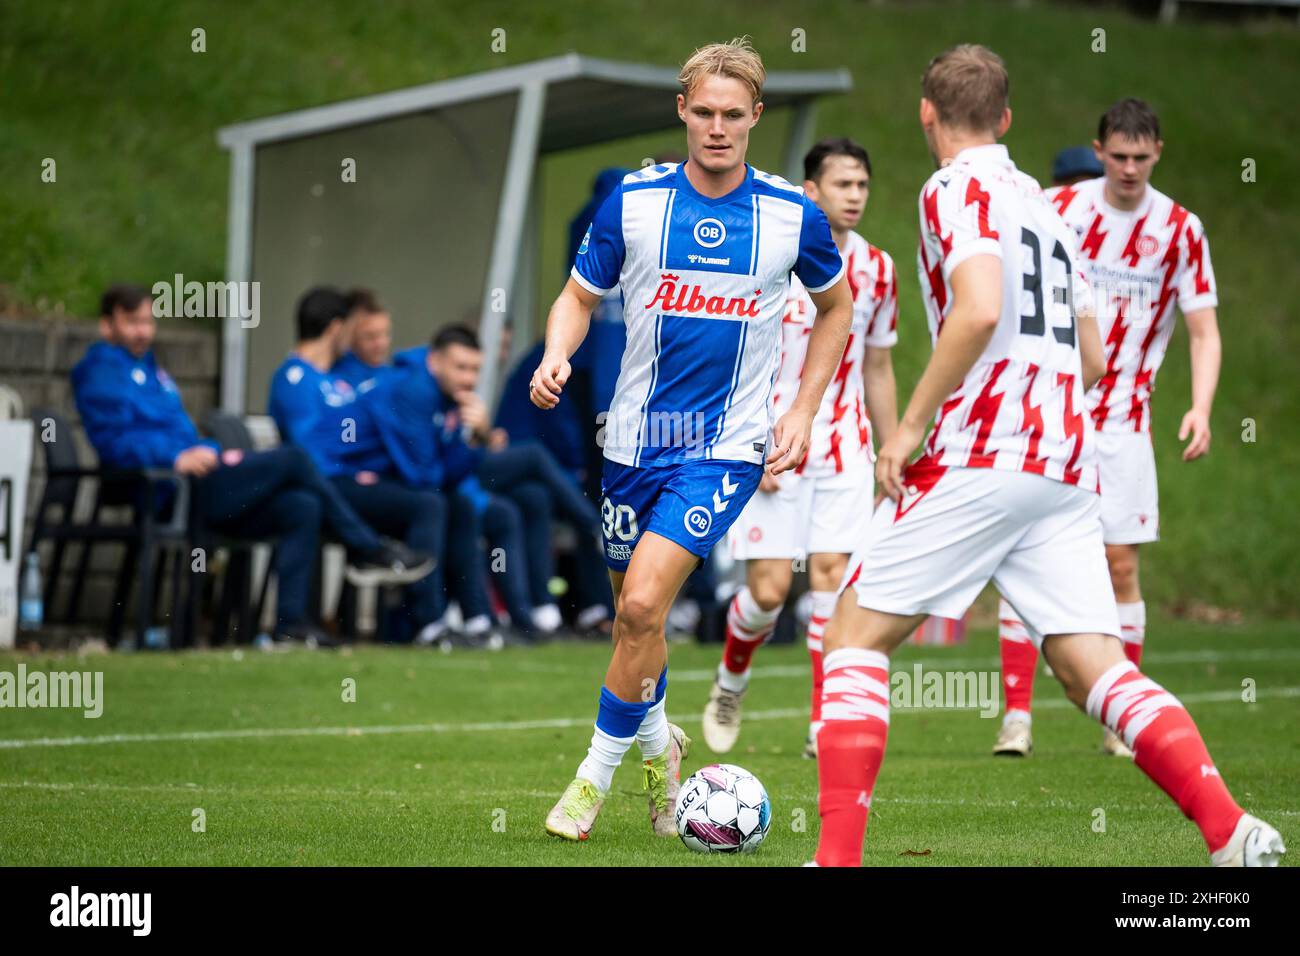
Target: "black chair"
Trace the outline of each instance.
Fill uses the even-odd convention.
[[[217,535],[219,545],[228,548],[231,558],[217,613],[217,633],[228,633],[233,625],[237,634],[251,634],[251,630],[263,616],[271,570],[263,576],[255,606],[251,601],[252,581],[252,544],[272,543],[274,539],[249,539]],[[203,420],[203,429],[225,449],[236,449],[249,453],[256,450],[250,431],[242,418],[228,412],[213,409]],[[342,638],[353,641],[359,638],[357,589],[345,577],[339,598],[338,627]],[[401,588],[379,588],[375,640],[384,641],[387,636],[387,608],[401,602]],[[318,608],[321,602],[322,550],[317,553],[311,597],[312,606]],[[342,544],[327,533],[322,538],[322,544]],[[250,607],[255,607],[255,618],[249,618]],[[270,565],[274,565],[275,552],[273,547]],[[232,626],[232,617],[239,618]]]
[[[214,635],[233,636],[237,642],[246,642],[254,637],[264,612],[275,552],[274,538],[236,535],[210,528],[196,515],[193,522],[193,536],[195,547],[224,548],[229,556],[214,619]],[[255,449],[251,434],[243,420],[234,414],[216,409],[207,414],[202,422],[204,431],[225,450],[236,450],[251,454]],[[253,601],[253,547],[259,544],[268,544],[272,546],[271,562]],[[191,588],[191,599],[187,606],[190,621],[194,622],[198,602]]]
[[[37,407],[32,413],[38,435],[52,437],[42,441],[47,481],[35,517],[29,550],[46,540],[53,542],[52,560],[46,578],[44,601],[48,620],[54,623],[72,621],[77,598],[83,591],[94,546],[111,542],[126,547],[118,570],[107,633],[111,644],[118,644],[134,578],[139,580],[135,605],[137,639],[141,644],[152,623],[161,582],[160,558],[167,549],[173,550],[171,626],[174,634],[180,603],[180,567],[188,534],[190,481],[168,469],[109,469],[81,466],[71,426],[59,410]],[[67,543],[78,542],[82,547],[65,613],[59,616],[56,603]],[[88,521],[77,521],[76,503],[83,481],[95,481],[94,503]],[[130,523],[105,523],[103,509],[131,508]]]

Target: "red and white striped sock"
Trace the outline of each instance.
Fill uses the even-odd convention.
[[[1145,637],[1145,602],[1139,601],[1132,603],[1121,603],[1117,605],[1124,651],[1127,658],[1136,667],[1140,667]]]
[[[1111,667],[1090,690],[1086,703],[1086,712],[1117,733],[1134,752],[1136,765],[1176,802],[1185,815],[1197,824],[1211,854],[1225,846],[1244,811],[1236,804],[1213,763],[1197,727],[1188,712],[1172,694],[1142,674],[1130,661],[1124,661]]]
[[[754,599],[750,590],[746,585],[737,593],[728,610],[723,658],[718,670],[718,682],[725,689],[736,692],[743,692],[747,687],[751,658],[757,647],[771,635],[781,609],[779,605],[769,611],[763,610]]]
[[[817,738],[819,788],[820,836],[815,860],[819,866],[860,866],[871,796],[886,748],[889,717],[889,659],[884,653],[858,648],[840,648],[826,655],[822,710],[822,726]]]
[[[825,627],[834,609],[838,596],[836,591],[811,591],[811,615],[807,631],[806,643],[810,657],[812,680],[809,735],[815,740],[821,726],[821,711],[824,680],[823,673],[823,653],[822,640]]]
[[[1016,718],[1029,723],[1034,679],[1038,657],[1038,652],[1023,621],[1015,610],[1006,600],[1002,599],[999,604],[999,640],[1003,689],[1005,704],[1004,723]]]

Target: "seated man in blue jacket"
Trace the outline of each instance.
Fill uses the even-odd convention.
[[[343,351],[349,303],[340,292],[327,288],[314,288],[303,295],[297,306],[297,345],[271,378],[268,410],[276,422],[283,441],[301,447],[354,510],[375,529],[405,541],[408,546],[439,559],[444,547],[447,508],[442,495],[432,488],[410,487],[401,480],[387,453],[370,406],[357,401],[357,389],[331,371]],[[437,599],[437,579],[432,574],[408,587],[402,607],[415,634],[419,634],[440,616]]]
[[[431,345],[404,350],[395,356],[393,373],[379,377],[378,384],[364,395],[363,403],[372,407],[390,457],[405,481],[414,487],[442,488],[449,498],[449,515],[446,557],[448,587],[456,595],[465,621],[463,634],[473,642],[485,641],[496,647],[514,636],[497,629],[486,589],[486,574],[491,570],[514,629],[523,639],[534,635],[522,517],[515,502],[485,490],[476,476],[491,429],[486,406],[475,391],[483,357],[474,331],[464,326],[451,326],[438,331]],[[492,559],[483,553],[480,541],[485,536],[492,547]]]
[[[342,379],[359,391],[365,389],[378,375],[391,368],[392,330],[390,314],[379,301],[374,291],[357,287],[346,294],[348,309],[348,349],[335,363],[332,370],[335,376]]]
[[[149,290],[136,285],[114,285],[101,297],[101,342],[93,344],[72,372],[74,397],[85,431],[104,468],[169,468],[190,478],[195,516],[213,528],[235,535],[277,534],[277,641],[303,641],[315,647],[334,644],[314,623],[308,607],[311,574],[322,521],[349,547],[349,575],[358,582],[408,581],[431,572],[432,559],[382,537],[362,521],[301,450],[289,448],[247,454],[200,439],[183,406],[175,381],[156,363],[151,347],[157,330]]]
[[[505,445],[487,454],[478,472],[485,487],[518,503],[524,518],[535,623],[544,631],[559,627],[561,616],[547,589],[554,572],[553,519],[569,524],[578,535],[573,557],[572,584],[578,612],[573,626],[580,632],[596,633],[613,618],[612,595],[603,556],[600,512],[583,490],[589,437],[583,421],[591,422],[590,430],[594,433],[596,416],[584,417],[583,400],[571,402],[565,415],[552,418],[528,399],[529,380],[541,357],[541,343],[522,358],[506,381],[497,412],[496,429],[507,438]],[[589,345],[586,341],[570,361],[575,371],[569,387],[576,394],[582,391],[580,362]]]

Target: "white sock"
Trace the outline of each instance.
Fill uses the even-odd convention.
[[[770,636],[781,611],[781,605],[766,611],[759,606],[747,585],[738,592],[728,608],[727,627],[729,638],[745,644],[759,644]],[[739,674],[726,668],[724,650],[724,662],[719,665],[718,682],[724,689],[734,692],[743,692],[747,687],[749,676],[749,667]]]
[[[1021,721],[1027,724],[1031,724],[1032,720],[1031,714],[1027,711],[1017,709],[1007,710],[1002,723],[1004,727],[1011,722],[1015,720]]]
[[[832,591],[811,591],[811,613],[808,630],[809,636],[815,636],[820,640],[826,624],[832,616],[839,597],[838,592]]]
[[[1121,628],[1121,637],[1124,643],[1139,646],[1144,645],[1145,633],[1145,604],[1143,600],[1138,602],[1117,604],[1118,617]]]
[[[579,766],[576,776],[591,781],[602,793],[607,793],[610,789],[615,771],[636,737],[616,738],[605,733],[597,727],[594,732],[587,756]]]
[[[665,709],[666,699],[666,697],[651,707],[638,729],[636,738],[639,745],[643,760],[650,760],[664,753],[668,746],[670,738],[669,727]]]
[[[725,665],[720,663],[717,670],[717,683],[724,689],[736,693],[743,693],[747,688],[750,674],[749,669],[739,675],[728,670]]]

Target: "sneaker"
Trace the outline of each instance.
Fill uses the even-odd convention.
[[[676,836],[675,805],[680,788],[682,763],[688,753],[691,740],[679,726],[669,723],[669,744],[664,753],[655,758],[643,761],[643,783],[648,795],[650,819],[654,833],[659,836]]]
[[[580,633],[595,630],[603,623],[608,622],[612,623],[608,609],[604,605],[598,604],[584,609],[577,614],[574,620],[574,630]]]
[[[1134,755],[1133,751],[1125,744],[1123,740],[1110,729],[1106,727],[1102,744],[1102,750],[1105,754],[1133,759]]]
[[[345,572],[348,581],[358,587],[408,584],[422,579],[432,572],[435,566],[435,559],[427,553],[411,549],[401,542],[388,538],[382,538],[379,546],[371,551],[356,555],[350,560]]]
[[[532,624],[537,631],[543,634],[550,634],[558,631],[564,623],[560,609],[554,604],[546,604],[532,608]]]
[[[587,839],[606,797],[593,783],[582,778],[575,778],[568,786],[561,797],[546,818],[545,827],[549,834],[571,841],[583,841]]]
[[[1211,855],[1212,865],[1216,867],[1276,867],[1286,851],[1280,834],[1272,827],[1263,821],[1249,814],[1243,814],[1226,845]]]
[[[419,632],[414,641],[417,646],[424,647],[434,647],[439,646],[444,636],[448,631],[447,624],[440,620],[425,625]]]
[[[340,642],[315,625],[306,623],[278,626],[272,637],[273,646],[278,649],[286,649],[297,646],[305,647],[309,649],[336,649],[342,646]]]
[[[703,733],[706,744],[715,754],[725,754],[733,748],[738,737],[741,723],[741,700],[744,693],[726,690],[715,679],[703,716]]]
[[[1030,756],[1033,748],[1030,724],[1021,720],[1012,720],[1003,724],[1000,730],[992,752],[996,755],[1015,756]]]
[[[495,626],[481,637],[482,645],[486,650],[498,651],[508,647],[529,648],[536,646],[538,642],[537,637],[509,626]]]
[[[489,640],[490,632],[468,634],[463,631],[450,629],[442,630],[429,646],[433,647],[444,653],[451,653],[455,651],[476,651],[489,649]],[[499,649],[505,645],[499,642],[495,649]]]

